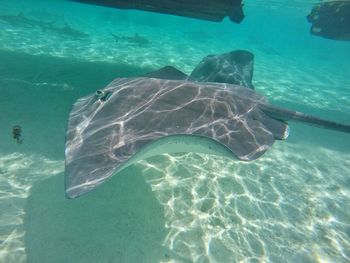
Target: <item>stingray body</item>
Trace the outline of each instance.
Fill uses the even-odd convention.
[[[66,189],[68,197],[75,197],[95,187],[109,177],[122,165],[145,146],[156,140],[166,136],[177,135],[195,135],[209,138],[225,146],[240,159],[249,161],[257,158],[261,155],[274,143],[275,139],[285,139],[288,135],[288,128],[286,123],[270,118],[259,109],[259,105],[267,103],[265,98],[250,89],[235,85],[219,83],[203,83],[184,80],[170,80],[142,77],[144,78],[123,78],[114,80],[108,87],[96,94],[81,98],[74,104],[70,117],[67,136],[66,153]]]
[[[121,170],[136,161],[164,152],[199,152],[224,155],[248,161],[258,158],[277,140],[287,139],[289,132],[287,121],[296,121],[324,128],[350,133],[350,126],[345,125],[274,106],[268,103],[265,97],[255,92],[249,82],[252,75],[252,57],[245,50],[237,53],[228,53],[216,57],[216,64],[212,56],[204,60],[195,68],[190,77],[175,68],[168,66],[138,78],[117,78],[104,89],[80,99],[74,104],[69,119],[66,140],[66,194],[68,198],[74,198],[90,191]],[[225,68],[228,64],[233,65],[242,76],[235,74],[225,76],[225,72],[220,67]],[[210,76],[203,81],[226,81],[244,83],[247,87],[228,83],[210,82],[201,82],[201,77]],[[208,67],[213,69],[208,71]]]
[[[192,72],[189,79],[201,82],[214,82],[235,84],[249,88],[254,89],[254,87],[252,83],[254,66],[254,56],[251,52],[244,50],[237,50],[222,54],[216,55],[209,55],[202,60]]]

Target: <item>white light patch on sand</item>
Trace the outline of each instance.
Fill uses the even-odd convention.
[[[2,211],[0,214],[0,262],[13,263],[19,263],[26,262],[26,258],[25,247],[23,241],[24,234],[23,223],[25,204],[31,188],[35,183],[39,181],[63,172],[63,162],[51,160],[38,155],[27,155],[19,153],[15,153],[7,155],[0,155],[0,211]]]
[[[256,66],[254,74],[255,84],[257,91],[265,95],[270,101],[277,102],[281,105],[287,104],[295,104],[304,105],[313,109],[339,111],[345,113],[350,112],[350,90],[345,87],[350,87],[350,81],[346,74],[339,73],[336,75],[324,65],[315,68],[315,65],[302,65],[291,62],[286,65],[285,58],[281,57],[275,56]]]
[[[193,154],[166,155],[145,161],[141,161],[145,179],[150,185],[160,203],[164,206],[167,234],[163,244],[175,254],[192,262],[249,262],[253,260],[263,262],[344,262],[350,260],[350,243],[348,239],[350,211],[349,203],[350,193],[350,155],[326,149],[282,143],[278,143],[261,159],[248,163],[213,156]]]

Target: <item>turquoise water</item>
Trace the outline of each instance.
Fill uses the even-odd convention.
[[[117,77],[137,76],[166,65],[172,65],[188,73],[208,54],[218,54],[237,49],[246,49],[255,54],[254,85],[257,91],[267,97],[271,103],[344,123],[350,123],[350,44],[309,35],[310,26],[305,17],[310,12],[313,1],[290,1],[287,6],[284,1],[245,1],[246,19],[239,25],[226,21],[216,23],[137,11],[124,11],[80,4],[61,0],[41,1],[1,0],[0,16],[22,14],[28,18],[45,23],[53,22],[57,28],[63,28],[65,23],[89,37],[83,37],[52,30],[42,30],[39,26],[0,20],[0,262],[240,262],[350,262],[350,135],[294,123],[290,124],[291,136],[285,141],[277,141],[269,151],[259,159],[249,163],[230,158],[192,153],[158,155],[126,169],[90,194],[74,200],[66,200],[64,194],[64,148],[66,124],[71,105],[76,99],[103,87]],[[122,36],[132,36],[136,33],[148,40],[148,44],[121,42],[116,43],[111,33]],[[23,144],[17,144],[11,135],[13,125],[21,125],[23,132]]]

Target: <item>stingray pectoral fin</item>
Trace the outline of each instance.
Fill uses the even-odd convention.
[[[140,149],[133,149],[136,154],[130,154],[130,158],[127,157],[119,159],[118,152],[116,152],[116,156],[112,156],[104,154],[89,156],[75,156],[74,160],[66,164],[66,196],[69,198],[75,198],[94,189],[108,179],[122,170],[139,161],[158,155],[168,153],[191,152],[218,155],[230,158],[234,157],[233,153],[225,146],[210,138],[202,136],[180,135],[170,135],[155,140],[148,143]]]
[[[145,74],[144,77],[155,78],[170,80],[184,80],[188,78],[188,75],[187,75],[181,71],[171,66],[166,66],[158,70]]]
[[[273,135],[275,139],[280,140],[284,140],[288,138],[289,134],[289,127],[287,123],[281,120],[275,119],[272,118],[264,113],[265,112],[260,111],[257,118]]]
[[[250,119],[252,118],[247,118],[237,123],[228,124],[228,129],[230,132],[226,138],[219,139],[220,142],[228,147],[240,160],[247,161],[251,161],[256,159],[263,155],[273,144],[275,142],[275,138],[271,131],[260,120]]]
[[[225,146],[219,153],[227,153],[231,152],[240,159],[246,161],[254,160],[263,154],[275,142],[274,125],[272,130],[269,124],[254,116],[260,116],[258,104],[264,102],[264,98],[249,89],[234,85],[215,83],[198,83],[198,82],[150,78],[117,79],[96,95],[92,94],[80,99],[73,105],[68,124],[68,129],[66,137],[66,193],[69,198],[77,197],[95,188],[121,169],[136,161],[164,152],[195,152],[214,153],[221,147],[215,147],[215,141]],[[180,134],[202,136],[186,140],[190,137],[170,137]],[[212,140],[211,147],[208,147],[208,139]],[[100,95],[110,94],[106,97]]]

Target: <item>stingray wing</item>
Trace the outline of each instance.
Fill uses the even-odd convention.
[[[244,50],[236,50],[231,52],[217,55],[210,55],[205,57],[196,67],[192,72],[189,78],[190,80],[202,82],[213,82],[226,83],[238,85],[253,89],[255,88],[252,83],[254,63],[254,56],[251,52]]]
[[[240,159],[248,161],[258,158],[273,144],[279,133],[287,127],[283,123],[279,126],[269,122],[269,117],[263,114],[259,109],[259,105],[265,102],[264,98],[252,90],[238,86],[218,83],[201,83],[179,80],[169,80],[150,78],[139,78],[129,79],[123,78],[114,80],[108,87],[96,94],[87,96],[80,99],[74,104],[69,119],[66,143],[66,193],[68,197],[73,198],[91,190],[103,182],[121,168],[132,157],[147,145],[161,138],[172,135],[196,135],[209,138],[225,146]]]

